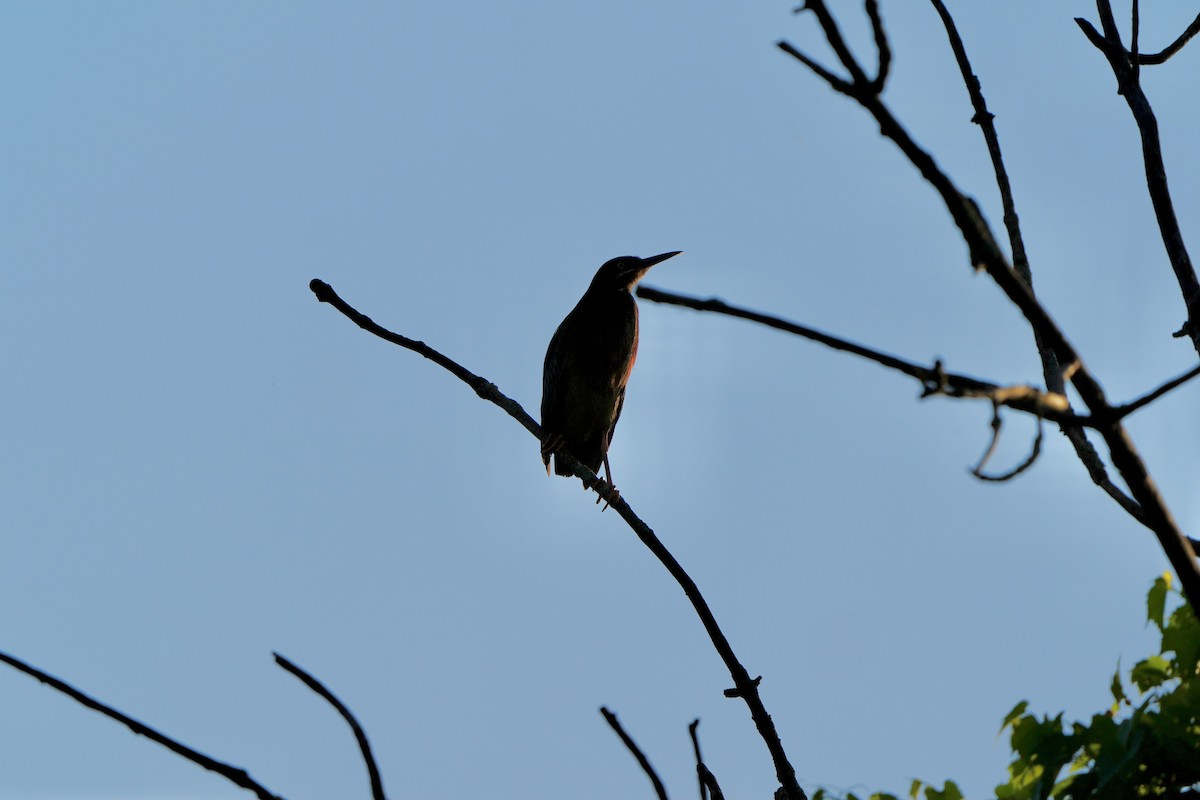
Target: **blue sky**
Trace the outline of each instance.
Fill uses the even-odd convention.
[[[0,250],[6,268],[0,346],[6,369],[0,516],[0,646],[295,798],[366,796],[366,780],[350,735],[330,709],[271,662],[276,649],[321,678],[361,716],[393,797],[646,797],[650,787],[596,711],[603,703],[618,713],[678,797],[693,791],[687,723],[696,716],[709,764],[731,797],[769,796],[773,771],[743,706],[721,696],[730,681],[680,592],[614,513],[601,514],[574,481],[546,478],[529,434],[431,363],[363,334],[307,291],[318,276],[379,323],[441,349],[537,413],[544,347],[601,262],[615,255],[685,251],[651,273],[648,284],[763,309],[925,362],[1003,382],[1038,381],[1041,372],[1029,332],[986,277],[975,275],[940,203],[864,115],[772,46],[782,37],[831,63],[810,17],[791,14],[793,4],[663,3],[74,3],[9,5],[0,15],[0,72],[6,108]],[[1166,564],[1153,539],[1095,489],[1061,437],[1051,432],[1041,462],[1017,482],[985,486],[966,474],[988,441],[988,406],[917,398],[917,386],[880,368],[747,323],[642,303],[642,347],[611,458],[622,494],[692,572],[762,692],[804,785],[905,791],[911,778],[954,778],[978,798],[1003,778],[1007,748],[995,731],[1014,703],[1077,717],[1104,707],[1112,670],[1149,652],[1142,598]],[[1114,398],[1132,398],[1195,363],[1189,346],[1170,337],[1185,314],[1145,198],[1136,133],[1106,64],[1071,22],[1093,4],[952,4],[1005,145],[1039,292]],[[0,672],[0,798],[233,798],[238,790],[14,672]],[[924,3],[882,3],[896,55],[886,100],[998,225],[987,156],[934,12]],[[1131,419],[1129,427],[1182,526],[1197,535],[1195,385]],[[1146,70],[1182,221],[1198,219],[1194,45],[1164,67]],[[1142,21],[1147,50],[1176,36],[1192,12],[1156,8]],[[1023,459],[1033,425],[1012,416],[995,466]],[[836,3],[860,52],[870,51],[858,4]]]

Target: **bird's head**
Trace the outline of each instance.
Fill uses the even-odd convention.
[[[651,267],[682,252],[674,251],[646,258],[631,256],[625,256],[614,258],[603,264],[597,272],[588,291],[599,290],[630,291]]]

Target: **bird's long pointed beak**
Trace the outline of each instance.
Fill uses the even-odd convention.
[[[683,251],[674,251],[665,253],[642,259],[642,264],[643,270],[647,270],[651,267],[661,262],[680,254]]]

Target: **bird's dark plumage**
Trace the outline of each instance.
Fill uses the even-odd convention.
[[[613,481],[607,462],[607,451],[623,406],[626,386],[637,355],[638,341],[638,308],[631,290],[651,267],[675,255],[677,251],[646,258],[627,256],[612,259],[600,267],[584,295],[559,326],[551,340],[545,357],[541,413],[544,436],[542,457],[548,471],[552,454],[563,447],[596,474],[604,463],[609,484]],[[572,474],[556,456],[554,467],[555,474],[568,476]]]

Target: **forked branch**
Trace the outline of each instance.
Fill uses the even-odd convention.
[[[1084,18],[1075,18],[1076,23],[1088,39],[1107,58],[1118,85],[1118,93],[1124,97],[1139,131],[1148,192],[1165,249],[1185,303],[1188,318],[1174,336],[1189,336],[1195,349],[1200,354],[1200,285],[1177,218],[1169,188],[1156,115],[1140,83],[1139,64],[1161,63],[1180,49],[1200,28],[1199,16],[1176,41],[1159,53],[1148,57],[1137,54],[1138,6],[1134,3],[1132,22],[1134,43],[1128,50],[1123,43],[1114,18],[1109,0],[1096,0],[1103,34]]]
[[[1154,532],[1163,550],[1178,575],[1192,609],[1200,608],[1200,566],[1188,538],[1180,530],[1119,419],[1113,419],[1113,410],[1103,390],[1061,328],[1034,295],[1028,281],[1015,270],[996,243],[996,239],[975,202],[963,194],[932,157],[914,139],[864,78],[861,66],[856,69],[844,63],[852,78],[848,82],[830,75],[828,70],[814,69],[815,61],[787,42],[779,42],[779,48],[800,61],[835,90],[850,97],[873,116],[884,136],[892,140],[941,198],[967,245],[973,266],[985,270],[1026,319],[1037,337],[1049,347],[1095,420],[1114,420],[1097,428],[1108,447],[1112,463],[1128,487],[1138,510],[1138,519]],[[849,52],[824,0],[808,0],[805,8],[813,11],[827,40],[842,59]],[[1189,302],[1189,319],[1200,319],[1200,292],[1184,292]],[[1108,0],[1098,0],[1105,29],[1116,26],[1103,13]],[[1200,351],[1200,329],[1193,333]],[[1196,299],[1197,313],[1192,315],[1192,296]]]

